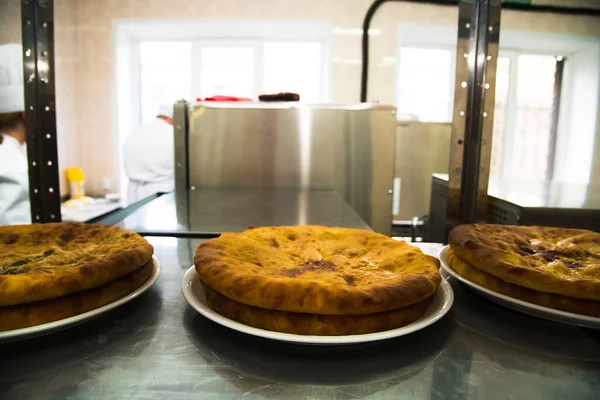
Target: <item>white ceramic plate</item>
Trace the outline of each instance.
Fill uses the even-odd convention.
[[[356,335],[334,336],[314,336],[283,333],[256,328],[235,321],[225,317],[210,308],[206,301],[203,288],[193,265],[184,275],[181,285],[183,294],[187,301],[194,309],[205,317],[221,325],[246,334],[284,342],[314,345],[344,345],[389,339],[409,334],[424,328],[436,322],[450,310],[454,297],[451,286],[444,280],[435,294],[431,304],[424,314],[417,320],[410,324],[396,329],[375,333]]]
[[[492,301],[511,309],[530,315],[552,321],[591,328],[600,329],[600,318],[567,312],[546,307],[510,297],[483,287],[467,279],[459,274],[450,267],[447,261],[447,254],[449,246],[445,245],[439,252],[438,256],[441,262],[441,265],[444,272],[470,287],[476,292]]]
[[[27,339],[48,334],[52,332],[65,329],[72,326],[80,324],[90,319],[98,316],[123,304],[137,297],[145,291],[156,282],[160,274],[160,264],[157,259],[153,255],[153,272],[150,278],[144,284],[128,295],[108,304],[90,311],[67,318],[52,322],[27,328],[8,331],[0,332],[0,342],[7,342]]]

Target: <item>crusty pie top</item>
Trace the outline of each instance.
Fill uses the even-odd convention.
[[[294,226],[290,227],[266,227],[247,230],[241,233],[225,233],[200,245],[195,255],[195,266],[201,280],[223,295],[241,303],[275,310],[334,315],[365,314],[400,308],[416,303],[432,295],[438,287],[441,279],[438,270],[439,260],[424,254],[417,248],[380,234],[356,229],[332,228],[317,226]]]
[[[0,227],[0,306],[12,305],[53,298],[93,288],[124,276],[145,264],[152,256],[153,248],[147,241],[136,233],[125,231],[113,226],[91,225],[80,223],[49,223]]]
[[[600,234],[585,230],[532,226],[512,226],[485,224],[459,225],[450,232],[449,242],[456,255],[473,266],[508,282],[539,291],[592,300],[600,300]]]

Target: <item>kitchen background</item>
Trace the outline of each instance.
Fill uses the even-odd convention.
[[[359,101],[361,61],[361,28],[364,15],[372,0],[169,0],[55,0],[55,29],[57,116],[60,167],[81,166],[85,172],[87,192],[96,196],[123,190],[125,183],[120,156],[122,140],[136,124],[153,118],[157,104],[183,97],[190,99],[218,94],[256,97],[261,92],[298,91],[306,102],[355,103]],[[500,57],[498,67],[492,176],[500,178],[547,176],[561,180],[600,182],[600,101],[600,21],[595,17],[503,11]],[[420,174],[402,162],[404,157],[417,151],[437,152],[423,179],[430,182],[430,170],[446,170],[453,100],[457,7],[391,2],[380,7],[371,24],[368,100],[398,106],[398,163],[396,176]],[[548,148],[555,64],[558,56],[567,58],[556,153]],[[20,42],[20,0],[0,1],[0,43]],[[597,1],[571,1],[568,6],[599,6]],[[440,139],[423,146],[420,131]],[[65,177],[61,175],[61,193],[67,193]],[[430,186],[421,184],[425,197]]]

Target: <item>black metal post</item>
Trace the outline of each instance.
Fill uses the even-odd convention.
[[[54,67],[54,13],[53,0],[22,0],[22,35],[24,70],[25,102],[25,116],[29,177],[30,198],[32,222],[59,222],[61,218],[61,210],[57,145],[55,94]]]
[[[470,52],[473,61],[469,63],[469,74],[467,90],[467,106],[466,113],[461,190],[460,197],[460,220],[464,223],[476,221],[476,208],[478,193],[478,179],[479,175],[483,117],[483,104],[485,73],[485,57],[479,56],[483,54],[487,55],[488,4],[486,0],[473,2],[472,7],[470,35]]]
[[[500,0],[461,0],[459,4],[459,15],[455,91],[449,173],[447,212],[448,228],[460,223],[471,223],[485,220],[487,208],[487,191],[489,178],[494,110],[495,84],[499,39],[501,4]]]

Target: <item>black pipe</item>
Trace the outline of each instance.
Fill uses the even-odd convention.
[[[368,71],[369,65],[369,37],[368,32],[373,16],[379,7],[386,2],[390,1],[428,4],[443,5],[458,5],[458,1],[452,0],[375,0],[368,9],[363,22],[362,41],[362,58],[361,81],[361,92],[360,96],[361,102],[366,102],[367,94]]]
[[[361,79],[361,83],[360,102],[366,102],[369,60],[369,36],[368,32],[373,16],[379,7],[380,6],[387,1],[393,1],[391,0],[375,0],[368,9],[363,21],[362,34],[362,56]]]
[[[531,12],[552,13],[554,14],[569,15],[600,16],[600,9],[579,7],[563,7],[544,5],[539,6],[515,3],[503,3],[502,6],[503,9],[520,11]]]
[[[360,102],[367,102],[368,68],[369,70],[369,37],[368,33],[373,16],[379,7],[386,2],[390,1],[439,5],[446,6],[455,6],[460,3],[455,0],[375,0],[368,9],[363,20],[362,43],[362,56],[361,83]],[[532,12],[541,12],[568,15],[577,15],[600,16],[600,10],[589,8],[576,8],[549,6],[532,6],[523,4],[503,3],[502,9]]]

